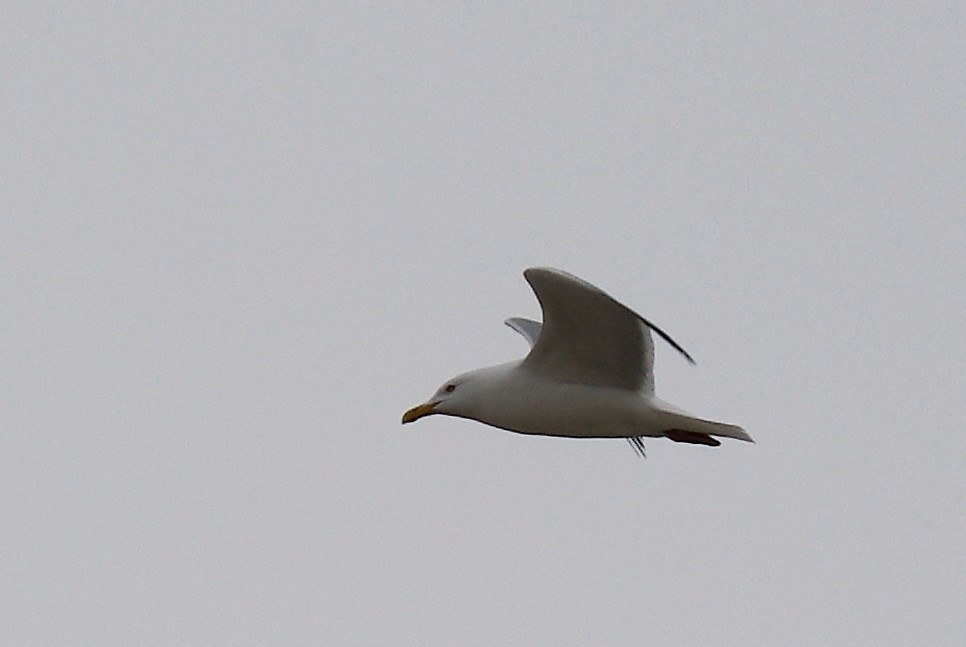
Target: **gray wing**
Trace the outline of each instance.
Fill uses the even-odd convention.
[[[514,317],[506,320],[505,324],[515,331],[522,335],[527,341],[532,348],[535,345],[540,335],[541,327],[540,323],[532,320],[520,317]]]
[[[653,394],[654,386],[653,364],[654,348],[650,330],[654,331],[693,363],[691,356],[665,333],[645,319],[594,286],[565,272],[549,268],[529,268],[524,273],[543,309],[543,322],[539,335],[524,363],[530,370],[541,372],[557,380],[571,383],[639,390]]]

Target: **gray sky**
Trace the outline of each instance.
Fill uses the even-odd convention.
[[[960,645],[966,639],[963,386],[966,381],[966,27],[961,3],[795,4],[589,3],[282,3],[239,9],[237,3],[161,8],[22,2],[5,5],[0,23],[1,217],[0,224],[0,630],[5,644],[194,645],[353,644]],[[501,321],[540,312],[520,272],[531,264],[561,267],[602,287],[668,331],[698,360],[695,368],[658,343],[657,394],[697,414],[743,425],[758,441],[709,449],[651,439],[645,463],[623,442],[525,437],[442,416],[402,428],[399,416],[453,374],[523,355],[527,345]]]

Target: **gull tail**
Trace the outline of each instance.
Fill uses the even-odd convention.
[[[740,426],[697,418],[665,402],[655,399],[654,405],[665,413],[667,429],[663,432],[665,436],[673,441],[711,446],[720,446],[720,441],[713,437],[725,437],[754,443],[750,435]]]
[[[714,436],[731,438],[751,442],[755,442],[742,427],[729,424],[692,418],[688,419],[684,418],[676,422],[673,428],[666,430],[664,435],[675,442],[679,442],[717,446],[721,444]]]

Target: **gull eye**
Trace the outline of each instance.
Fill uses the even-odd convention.
[[[446,385],[445,389],[444,389],[446,393],[451,393],[456,390],[456,385],[452,383]]]

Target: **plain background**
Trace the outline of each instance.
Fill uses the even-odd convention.
[[[966,638],[966,569],[964,384],[966,380],[966,30],[962,3],[576,3],[12,3],[0,10],[0,641],[10,645],[631,645],[961,645]],[[665,329],[697,358],[695,368],[658,343],[657,394],[698,414],[744,425],[758,442],[710,449],[651,439],[644,462],[623,442],[526,437],[440,416],[401,428],[400,415],[457,372],[522,356],[526,343],[501,324],[506,316],[540,316],[520,272],[532,264],[557,266],[597,284]]]

